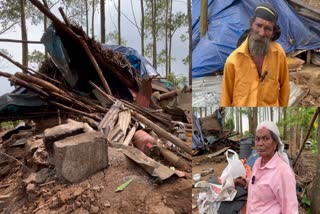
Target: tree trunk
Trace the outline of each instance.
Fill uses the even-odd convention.
[[[170,0],[170,4],[169,19],[169,49],[168,64],[168,71],[170,75],[171,71],[171,57],[172,59],[171,55],[173,54],[171,54],[172,50],[171,52],[172,48],[172,36],[173,38],[172,31],[172,27],[171,29],[172,23],[172,4],[173,4],[172,0]]]
[[[100,13],[101,17],[101,43],[105,43],[105,0],[100,0],[100,7],[101,15]]]
[[[283,132],[283,139],[286,140],[287,138],[287,125],[288,124],[284,123]],[[286,119],[287,109],[288,108],[283,108],[283,119],[285,120]]]
[[[253,108],[253,128],[252,126],[253,130],[253,132],[254,134],[257,126],[258,120],[257,121],[258,116],[257,111],[258,108],[254,107],[256,108]]]
[[[290,127],[291,133],[289,137],[289,149],[288,153],[291,158],[296,159],[297,153],[297,148],[299,148],[298,144],[298,140],[300,140],[299,136],[298,138],[299,132],[299,130],[297,125],[295,126],[291,128]]]
[[[202,107],[199,107],[200,109],[199,108],[200,112],[200,118],[202,118]]]
[[[239,114],[240,118],[239,117],[240,120],[240,134],[241,138],[243,134],[242,119],[242,114],[241,107],[239,107],[239,112],[240,116]]]
[[[152,30],[153,46],[153,65],[156,70],[157,68],[157,52],[156,35],[156,2],[155,0],[151,0],[152,8]]]
[[[27,30],[26,25],[25,8],[25,4],[26,4],[25,0],[20,0],[20,4],[21,22],[21,39],[25,41],[27,41]],[[23,66],[28,67],[28,43],[22,43],[22,62]],[[23,72],[25,72],[24,70]]]
[[[45,14],[44,16],[44,33],[46,31],[47,27],[47,18]],[[45,50],[45,59],[49,58],[48,57],[48,54],[46,48]]]
[[[89,17],[88,12],[88,0],[85,0],[85,7],[86,21],[86,34],[89,35],[89,22],[88,15]]]
[[[238,108],[233,109],[235,110],[236,124],[236,131],[239,132],[239,128],[240,130],[239,125],[239,117]]]
[[[92,35],[92,39],[94,39],[94,20],[95,6],[95,0],[93,0],[92,3],[92,29],[91,27],[92,33],[91,31]]]
[[[273,113],[273,107],[270,107],[270,116],[272,122],[274,120]]]
[[[231,113],[231,117],[234,124],[233,124],[235,128],[235,124],[234,113],[234,107],[231,107],[230,109]],[[233,130],[232,129],[232,131],[233,131]]]
[[[141,53],[143,57],[144,55],[144,5],[143,7],[144,0],[142,0],[140,1],[141,5]]]
[[[118,0],[118,45],[121,45],[121,2],[122,1]]]
[[[201,4],[200,21],[200,38],[202,38],[206,33],[208,29],[208,0],[201,0]]]
[[[318,152],[316,166],[316,175],[314,178],[312,189],[311,206],[311,213],[316,214],[320,214],[320,208],[319,204],[320,198],[320,127],[318,124],[317,132],[317,144]],[[319,125],[320,123],[320,116],[318,116],[318,123]]]
[[[169,5],[169,0],[166,0],[165,17],[165,66],[166,78],[169,74],[168,69],[168,28],[170,28],[169,22],[168,21]]]
[[[189,84],[191,87],[192,83],[192,21],[191,4],[191,0],[188,0],[188,21],[189,29],[188,27],[189,35],[189,56],[188,54],[189,62]]]

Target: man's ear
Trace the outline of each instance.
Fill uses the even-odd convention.
[[[280,27],[276,24],[275,23],[274,30],[272,38],[272,41],[274,41],[278,39],[281,35],[281,31]]]

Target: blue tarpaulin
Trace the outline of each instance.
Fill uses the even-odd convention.
[[[320,49],[320,23],[306,18],[297,14],[285,0],[208,0],[208,31],[200,41],[200,34],[199,30],[200,22],[200,0],[192,0],[192,43],[193,47],[192,60],[192,77],[200,77],[210,75],[219,70],[222,70],[226,59],[235,48],[239,37],[245,30],[249,28],[249,21],[256,6],[264,2],[268,2],[272,4],[278,12],[279,17],[278,22],[282,32],[281,37],[277,40],[282,46],[287,53],[296,50],[307,50]]]
[[[157,72],[153,67],[147,60],[134,49],[129,47],[126,47],[118,45],[111,45],[103,44],[102,47],[110,49],[121,54],[125,56],[131,65],[137,70],[141,77],[144,77],[155,76],[159,74]]]

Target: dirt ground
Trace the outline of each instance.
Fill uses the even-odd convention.
[[[26,194],[21,181],[28,173],[20,167],[11,170],[9,176],[0,181],[0,195],[5,195],[11,192],[13,195],[10,201],[6,205],[6,209],[1,211],[4,213],[35,213],[39,214],[44,213],[108,213],[112,214],[121,213],[149,213],[153,214],[182,213],[191,213],[191,190],[192,182],[190,174],[185,178],[172,177],[159,184],[148,175],[144,170],[115,149],[109,147],[109,160],[110,166],[106,169],[95,174],[89,178],[79,183],[68,185],[56,182],[41,186],[36,186],[37,194],[32,198]],[[132,178],[135,179],[121,192],[115,193],[116,188],[127,181]],[[0,213],[2,207],[0,205]]]
[[[303,2],[313,7],[315,7],[319,9],[320,9],[320,4],[319,0],[302,0]]]
[[[295,84],[302,88],[306,93],[301,101],[298,106],[302,105],[303,106],[318,106],[320,103],[320,91],[319,87],[320,83],[320,67],[315,65],[303,65],[303,66],[302,70],[295,72],[290,72],[290,80],[294,80]]]

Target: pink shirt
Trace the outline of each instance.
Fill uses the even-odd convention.
[[[298,214],[298,203],[296,193],[296,183],[294,174],[292,170],[289,165],[282,160],[276,152],[275,154],[264,167],[261,167],[261,157],[257,159],[253,167],[252,174],[252,178],[249,182],[247,203],[246,214]],[[253,185],[252,183],[253,175],[255,177]]]

